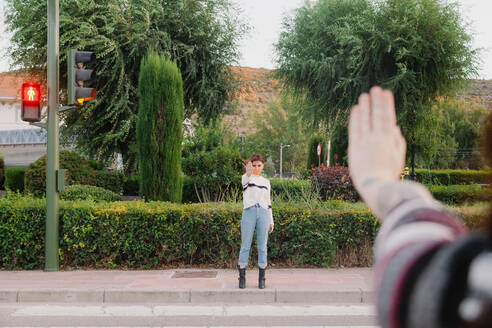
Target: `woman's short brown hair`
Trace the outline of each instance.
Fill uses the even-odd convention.
[[[254,154],[250,157],[249,161],[253,162],[256,161],[261,161],[264,165],[264,162],[263,157],[259,154]]]

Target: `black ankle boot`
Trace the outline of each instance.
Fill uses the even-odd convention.
[[[258,288],[260,289],[264,289],[265,287],[265,269],[259,268],[259,275]]]
[[[239,283],[239,288],[244,289],[246,286],[246,276],[245,278],[246,272],[246,268],[240,268],[238,265],[239,275],[239,279],[238,277]]]

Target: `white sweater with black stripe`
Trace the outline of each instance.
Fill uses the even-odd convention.
[[[255,204],[259,204],[262,208],[267,209],[270,215],[270,224],[274,224],[273,219],[271,201],[270,197],[271,189],[269,180],[263,177],[252,174],[248,177],[245,173],[242,177],[243,197],[243,208],[248,208],[255,205]]]

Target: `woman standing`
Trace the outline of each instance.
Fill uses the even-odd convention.
[[[258,256],[259,277],[258,286],[261,289],[265,288],[265,269],[267,265],[267,248],[268,234],[272,232],[274,227],[271,202],[270,197],[270,181],[260,175],[264,165],[264,161],[261,155],[253,153],[246,165],[246,173],[242,176],[243,196],[243,210],[241,222],[241,246],[238,263],[239,275],[239,288],[246,288],[246,267],[248,264],[249,254],[255,229],[256,229]]]

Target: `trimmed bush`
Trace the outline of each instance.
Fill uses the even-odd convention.
[[[431,185],[427,187],[434,197],[436,199],[446,204],[453,205],[461,204],[466,203],[472,203],[484,201],[491,199],[491,191],[489,187],[483,187],[475,185],[462,185],[440,186]]]
[[[128,196],[135,196],[139,195],[139,191],[140,177],[139,175],[129,175],[131,176],[124,177],[123,191],[123,195]]]
[[[91,166],[87,160],[76,153],[67,151],[60,151],[59,158],[60,169],[68,169],[68,184],[97,185],[97,176],[96,171]],[[46,154],[28,166],[26,173],[26,191],[36,196],[44,196],[46,191]]]
[[[241,204],[222,203],[206,204],[176,204],[161,202],[120,202],[114,203],[83,201],[70,202],[60,201],[60,264],[65,268],[87,267],[98,268],[158,268],[164,265],[207,265],[216,267],[231,268],[236,266],[240,243],[240,222],[242,210]],[[275,232],[269,237],[269,263],[297,266],[313,265],[320,266],[367,266],[371,264],[373,240],[379,228],[379,223],[361,203],[347,203],[339,201],[321,203],[318,209],[309,209],[302,203],[274,203],[273,212],[276,224]],[[45,201],[8,192],[0,201],[0,268],[5,269],[38,269],[43,267],[44,255]],[[459,209],[451,209],[464,216],[466,224],[473,229],[482,224],[489,207],[481,205]],[[253,246],[250,263],[255,263],[256,250]]]
[[[112,191],[117,194],[121,194],[123,190],[124,178],[124,174],[120,171],[113,171],[101,170],[96,172],[97,177],[96,180],[96,186]]]
[[[122,197],[118,194],[106,189],[100,187],[85,185],[71,185],[64,188],[64,189],[60,194],[60,199],[69,201],[82,200],[107,201],[121,201]]]
[[[60,206],[60,264],[64,267],[80,267],[107,268],[121,267],[134,268],[157,268],[163,265],[211,265],[217,267],[236,267],[240,244],[240,223],[242,211],[241,204],[220,203],[208,204],[176,204],[160,202],[120,202],[114,203],[82,201],[72,202],[61,201]],[[302,266],[307,265],[327,266],[340,265],[349,266],[370,265],[371,245],[379,224],[366,210],[334,210],[327,207],[309,211],[302,203],[274,204],[274,216],[277,224],[275,233],[270,236],[269,247],[269,258],[271,263],[276,263]],[[41,268],[44,260],[43,242],[44,238],[45,201],[26,197],[13,196],[0,198],[0,266],[4,269],[24,268],[28,269]],[[351,258],[349,262],[337,263],[337,254],[342,253],[348,247],[359,250],[359,256]],[[252,263],[255,263],[256,249],[252,248]]]
[[[6,190],[9,190],[17,192],[24,192],[25,186],[24,184],[25,180],[26,168],[18,167],[14,167],[10,168],[6,168],[5,171],[5,180],[4,184]]]
[[[318,192],[322,200],[333,199],[349,201],[354,202],[359,200],[359,196],[353,185],[350,177],[348,168],[339,166],[333,167],[328,167],[321,165],[320,167],[314,168],[310,171],[312,172],[311,181],[314,190]]]
[[[429,185],[455,185],[478,184],[484,184],[489,183],[490,171],[478,170],[430,170],[416,169],[415,172],[417,177],[417,181],[424,184]]]

